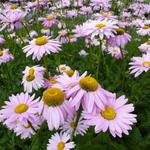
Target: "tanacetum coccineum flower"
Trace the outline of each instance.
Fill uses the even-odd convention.
[[[30,67],[27,66],[23,72],[24,75],[23,76],[22,83],[24,87],[24,91],[30,93],[34,90],[32,89],[38,90],[40,88],[44,86],[44,76],[45,68],[40,66],[36,66]]]
[[[95,126],[95,131],[96,133],[109,131],[112,135],[113,137],[120,136],[121,138],[123,133],[127,135],[129,134],[129,130],[133,129],[131,127],[136,121],[136,115],[132,113],[134,111],[134,107],[133,104],[126,104],[128,100],[124,97],[126,96],[122,96],[116,99],[116,98],[107,99],[106,101],[104,101],[102,99],[103,107],[97,107],[97,111],[93,113],[89,113],[85,112],[83,115],[85,119],[87,119],[86,123],[89,125]]]
[[[44,118],[47,121],[49,129],[50,130],[56,129],[56,130],[63,124],[65,120],[67,115],[71,112],[71,108],[68,101],[66,99],[65,94],[61,89],[54,87],[50,88],[49,88],[43,92],[43,96],[41,101],[39,105],[39,112]]]
[[[21,93],[19,94],[10,96],[9,99],[9,101],[6,101],[4,106],[2,106],[2,108],[0,112],[3,123],[10,129],[15,129],[18,125],[23,124],[21,125],[26,125],[28,123],[32,123],[36,121],[34,120],[37,120],[39,108],[39,100],[40,98],[35,99],[35,95],[30,96],[28,93]]]
[[[61,46],[60,42],[56,40],[50,39],[50,37],[42,36],[40,37],[39,37],[30,41],[29,45],[25,46],[23,49],[24,53],[26,53],[26,57],[30,56],[31,55],[32,55],[32,59],[34,60],[37,59],[39,61],[44,55],[52,53],[57,53],[61,50],[60,47]]]
[[[56,134],[52,135],[51,139],[49,139],[49,142],[47,146],[47,150],[69,150],[74,148],[75,146],[74,142],[69,142],[70,138],[70,135],[66,133],[59,133],[61,134],[55,133]]]
[[[130,74],[134,74],[135,77],[138,77],[141,73],[146,72],[150,69],[150,53],[146,53],[148,54],[143,54],[142,57],[134,57],[132,58],[130,63],[128,64],[132,67],[129,68],[130,72],[131,70]]]

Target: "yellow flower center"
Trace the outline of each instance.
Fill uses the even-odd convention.
[[[61,67],[60,70],[64,71],[65,69],[66,71],[66,67]]]
[[[19,114],[23,113],[27,111],[29,107],[25,104],[20,104],[16,106],[15,111],[18,115]]]
[[[44,45],[48,43],[48,41],[45,36],[41,36],[43,37],[39,37],[35,40],[35,44],[39,46],[40,46]]]
[[[10,9],[15,10],[13,9],[17,9],[17,5],[14,4],[10,6]]]
[[[101,115],[104,119],[109,120],[113,120],[116,116],[116,111],[111,107],[106,107],[104,111],[101,112]]]
[[[141,28],[144,29],[149,29],[150,27],[150,26],[146,25],[145,25]]]
[[[146,61],[142,63],[142,66],[149,67],[150,67],[150,61]]]
[[[98,23],[100,24],[96,24],[96,27],[101,29],[102,28],[106,26],[104,23]]]
[[[58,88],[48,88],[48,89],[44,91],[43,95],[43,99],[42,99],[46,105],[56,107],[54,106],[59,106],[63,103],[65,98],[65,94]]]
[[[29,123],[28,124],[23,126],[25,128],[30,128],[31,127]]]
[[[61,141],[62,142],[59,142],[57,146],[58,150],[64,150],[65,146],[65,143]]]
[[[57,83],[57,80],[54,78],[50,78],[49,81],[52,85],[53,84]]]
[[[72,70],[67,70],[66,72],[69,77],[71,77],[74,73],[74,71]]]
[[[82,78],[79,83],[81,88],[87,91],[96,91],[98,87],[98,83],[95,78],[88,76],[83,78]]]
[[[108,17],[109,15],[109,13],[103,13],[104,18],[105,17]]]
[[[67,35],[68,39],[72,39],[74,36],[74,34],[71,34]]]
[[[26,78],[27,82],[28,80],[29,82],[34,80],[35,79],[34,72],[35,72],[34,68],[31,68],[29,71],[28,76]]]
[[[0,56],[3,56],[3,52],[4,51],[0,50]]]
[[[150,40],[146,42],[149,46],[150,44]]]
[[[125,32],[125,30],[121,28],[118,28],[116,29],[117,35],[123,35]]]
[[[53,17],[49,16],[47,18],[48,22],[49,21],[53,20]]]

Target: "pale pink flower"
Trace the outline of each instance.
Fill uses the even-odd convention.
[[[70,138],[70,135],[66,133],[59,133],[61,134],[55,133],[56,134],[52,135],[51,139],[49,139],[49,142],[47,146],[47,150],[67,150],[74,149],[75,145],[74,142],[69,142]]]
[[[66,98],[65,94],[62,90],[58,88],[52,87],[53,88],[48,88],[48,89],[44,91],[42,99],[39,105],[39,112],[43,117],[46,121],[47,121],[49,130],[58,129],[63,124],[67,116],[71,111],[71,108],[69,104],[68,100],[66,100]]]
[[[37,66],[29,67],[27,66],[23,72],[24,75],[23,76],[22,83],[24,87],[24,91],[30,93],[34,90],[33,89],[37,90],[42,87],[44,86],[44,76],[45,68],[43,67]]]
[[[122,96],[116,99],[115,97],[106,100],[102,100],[103,107],[99,107],[97,108],[97,112],[92,113],[84,112],[83,117],[87,120],[86,122],[88,125],[95,126],[95,133],[106,132],[108,129],[114,138],[115,137],[117,136],[122,137],[123,133],[127,135],[129,135],[129,130],[133,129],[132,128],[131,126],[135,123],[136,123],[136,115],[132,113],[134,111],[134,107],[133,104],[126,104],[128,100],[124,97],[126,96]]]
[[[38,115],[37,116],[39,109],[39,100],[40,98],[35,99],[35,94],[31,96],[27,93],[19,93],[21,94],[13,95],[10,98],[9,96],[9,101],[7,101],[5,102],[5,106],[2,106],[0,113],[3,119],[3,123],[10,129],[14,129],[16,128],[19,123],[20,125],[20,123],[25,125],[28,122],[33,122],[37,119]]]
[[[128,64],[132,67],[129,68],[130,72],[131,70],[130,74],[134,74],[135,77],[137,77],[144,72],[147,72],[150,68],[150,53],[146,53],[148,54],[143,54],[142,57],[134,57],[132,58],[130,63]]]
[[[29,55],[33,55],[32,58],[33,60],[37,59],[38,61],[42,59],[41,58],[45,55],[52,53],[57,53],[61,50],[60,47],[61,46],[60,42],[56,40],[50,39],[50,37],[43,36],[32,40],[33,41],[30,41],[29,45],[25,46],[23,49],[24,53],[26,53],[26,57],[31,56]]]
[[[14,59],[14,56],[10,53],[8,49],[3,49],[5,50],[0,50],[0,66],[2,63],[6,63]]]

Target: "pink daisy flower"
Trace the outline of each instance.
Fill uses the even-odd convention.
[[[129,68],[130,72],[131,70],[130,74],[134,74],[135,77],[137,77],[144,72],[147,72],[150,68],[150,53],[146,53],[148,54],[143,54],[142,57],[134,57],[132,58],[130,63],[128,64],[132,67]]]
[[[40,110],[39,113],[42,114],[42,115],[47,122],[48,124],[49,130],[57,129],[63,124],[65,120],[67,115],[71,112],[71,108],[68,101],[65,98],[65,94],[61,89],[53,87],[54,88],[48,88],[48,89],[44,91],[42,99],[41,103],[40,101],[39,110]]]
[[[58,24],[58,20],[53,16],[49,15],[48,17],[47,15],[47,19],[46,17],[43,22],[43,26],[47,27],[51,27],[53,25]]]
[[[56,133],[53,135],[52,136],[50,140],[49,138],[49,144],[47,146],[47,150],[67,150],[74,149],[75,145],[74,142],[69,142],[70,138],[70,137],[71,136],[66,133],[62,133],[64,134],[60,133],[61,134]]]
[[[77,135],[82,135],[83,137],[84,133],[85,135],[89,127],[86,123],[85,125],[85,121],[81,115],[79,119],[77,124],[76,126],[76,121],[77,117],[75,111],[71,114],[69,114],[66,120],[62,126],[60,127],[62,128],[60,128],[62,132],[65,132],[71,135],[75,129],[74,135],[76,136]]]
[[[39,116],[38,116],[33,120],[31,120],[33,121],[29,123],[29,122],[24,123],[20,122],[18,123],[14,129],[14,131],[18,137],[20,134],[21,138],[21,139],[32,138],[30,137],[36,133],[35,131],[39,129],[41,124],[43,123],[43,119]]]
[[[146,43],[142,44],[137,48],[141,49],[139,50],[145,53],[150,53],[150,41],[149,39]]]
[[[0,66],[2,63],[6,63],[14,59],[14,56],[10,53],[8,49],[3,49],[5,50],[0,50]]]
[[[120,28],[117,28],[116,31],[116,36],[112,37],[111,36],[108,40],[108,42],[112,47],[116,46],[119,47],[124,48],[126,44],[130,41],[131,41],[131,36],[127,33],[125,33],[124,29]]]
[[[10,27],[12,30],[15,28],[19,29],[22,28],[22,23],[21,23],[24,18],[26,15],[26,13],[20,10],[18,11],[12,11],[14,12],[10,11],[3,11],[2,15],[1,13],[0,15],[0,19],[4,25],[2,29],[1,30],[5,29],[6,26]]]
[[[137,33],[142,36],[149,35],[150,35],[150,25],[143,25],[142,27],[138,29]]]
[[[30,96],[28,93],[19,93],[21,94],[13,95],[10,98],[9,96],[9,101],[7,101],[5,102],[5,106],[2,106],[2,108],[0,112],[1,116],[2,120],[3,118],[3,123],[10,129],[14,129],[20,124],[25,125],[25,124],[34,122],[37,119],[38,115],[37,116],[39,109],[39,99],[41,98],[34,99],[35,97],[35,95]]]
[[[96,133],[105,132],[108,130],[112,135],[114,137],[119,136],[121,138],[123,133],[127,135],[129,134],[129,130],[133,129],[131,127],[135,122],[136,124],[136,115],[131,113],[135,110],[134,109],[133,104],[126,104],[128,100],[124,97],[126,96],[122,96],[118,98],[113,98],[106,100],[102,100],[103,104],[103,108],[98,107],[96,113],[90,113],[84,112],[84,118],[88,120],[86,122],[88,125],[95,126],[95,131]]]
[[[86,27],[86,31],[89,36],[90,34],[93,39],[95,36],[99,36],[101,40],[102,39],[105,38],[103,37],[109,38],[114,36],[114,33],[116,33],[115,29],[118,28],[116,24],[117,24],[117,21],[110,20],[104,19],[106,20],[95,20],[87,22]]]
[[[22,83],[24,87],[24,91],[30,93],[34,90],[33,89],[37,90],[42,87],[44,86],[44,76],[45,68],[43,67],[37,66],[29,67],[27,66],[23,72],[24,75],[23,76]]]
[[[61,45],[59,41],[50,39],[50,37],[42,36],[43,37],[39,37],[30,41],[29,45],[25,46],[23,49],[24,53],[26,53],[26,57],[31,56],[29,55],[33,55],[32,58],[33,60],[37,59],[38,61],[42,59],[40,58],[42,58],[44,54],[57,53],[61,50],[60,47]]]
[[[120,59],[122,59],[123,58],[121,50],[119,47],[108,47],[108,54],[111,54],[113,58]]]

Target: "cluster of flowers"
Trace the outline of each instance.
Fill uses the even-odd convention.
[[[109,130],[113,137],[117,136],[122,137],[123,133],[128,135],[132,125],[136,122],[136,115],[133,114],[134,108],[133,104],[127,104],[128,100],[125,96],[117,97],[116,93],[112,93],[102,88],[96,79],[85,72],[81,76],[77,70],[73,70],[68,66],[64,65],[60,65],[57,69],[60,74],[55,76],[49,74],[49,78],[45,78],[45,72],[48,72],[44,66],[37,65],[31,67],[27,66],[23,72],[22,84],[24,88],[24,92],[10,96],[0,111],[0,121],[10,129],[14,131],[17,135],[21,135],[21,138],[30,138],[40,127],[43,122],[46,121],[50,131],[55,130],[62,131],[52,136],[47,147],[48,150],[56,150],[71,149],[75,147],[74,142],[70,142],[72,136],[77,135],[84,135],[90,126],[95,126],[95,133],[105,132]],[[79,0],[73,2],[69,0],[59,1],[53,4],[48,1],[45,0],[41,1],[29,2],[21,7],[15,4],[5,3],[0,11],[0,19],[2,26],[0,30],[1,32],[6,31],[9,33],[9,39],[13,39],[13,37],[17,37],[16,42],[20,44],[24,53],[26,54],[26,57],[32,56],[32,59],[40,61],[44,56],[53,53],[57,53],[61,51],[61,44],[76,42],[80,38],[84,39],[86,47],[87,49],[92,45],[97,46],[101,45],[101,50],[112,55],[113,58],[119,59],[123,59],[127,53],[126,46],[131,39],[131,35],[126,32],[126,28],[135,27],[135,30],[139,36],[150,36],[150,22],[145,15],[150,12],[150,5],[138,0],[137,2],[130,5],[131,11],[124,9],[122,2],[117,3],[118,7],[122,10],[120,17],[116,16],[110,10],[112,4],[110,0],[91,0],[89,6],[84,6],[85,0]],[[139,48],[143,54],[142,57],[133,57],[130,63],[131,74],[135,73],[135,77],[139,76],[144,71],[148,71],[150,68],[150,41],[145,42]],[[73,29],[69,29],[68,24],[61,18],[69,18],[76,19],[79,15],[87,17],[87,21],[82,24],[75,25]],[[0,50],[0,64],[9,62],[9,61],[14,59],[14,56],[10,53],[8,49]],[[34,29],[35,22],[41,24],[42,28],[38,33],[34,30],[28,32],[27,21],[29,26]],[[34,14],[41,9],[49,10],[49,13],[39,16],[35,21]],[[20,37],[16,31],[23,28],[26,28],[28,34],[24,37]],[[40,88],[44,89],[43,95],[37,99],[35,94],[29,95]],[[56,26],[58,29],[57,37],[53,40],[54,35],[52,31],[52,26]],[[2,34],[0,37],[0,45],[5,44],[5,39]],[[83,50],[78,53],[82,56],[88,55],[87,51]],[[134,21],[130,22],[132,17],[137,17]],[[72,10],[68,10],[69,6],[74,8]]]
[[[61,146],[63,147],[70,148],[74,148],[74,143],[66,144],[66,142],[70,139],[71,135],[84,135],[90,126],[95,126],[95,133],[106,132],[108,129],[114,138],[117,136],[122,137],[123,133],[128,135],[132,125],[136,122],[136,115],[132,113],[134,110],[133,104],[125,104],[129,101],[123,96],[117,98],[115,93],[112,93],[102,88],[95,78],[85,72],[80,76],[78,71],[73,71],[70,67],[65,65],[59,66],[60,75],[52,77],[50,76],[50,80],[44,78],[44,73],[45,69],[39,66],[27,67],[24,72],[23,81],[25,93],[22,93],[15,95],[10,96],[8,101],[5,102],[5,104],[0,111],[0,119],[9,129],[14,131],[17,135],[21,135],[21,138],[27,138],[34,134],[39,128],[42,123],[46,120],[50,131],[54,130],[61,130],[61,135],[59,136],[57,132],[49,142],[48,149]],[[45,88],[42,98],[36,98],[34,93],[31,97],[29,94],[33,89],[36,90],[39,88]]]

